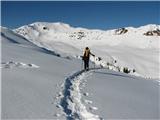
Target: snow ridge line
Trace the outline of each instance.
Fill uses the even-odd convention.
[[[92,70],[99,69],[101,68],[91,68],[89,71],[85,72],[85,70],[83,70],[76,72],[67,78],[66,78],[64,86],[63,94],[63,98],[61,99],[60,104],[62,106],[63,110],[67,116],[66,117],[67,120],[76,120],[74,119],[83,120],[100,120],[101,118],[97,115],[91,114],[93,113],[88,112],[85,106],[81,101],[80,85],[80,84],[86,73],[90,72]]]

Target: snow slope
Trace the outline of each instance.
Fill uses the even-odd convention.
[[[84,84],[85,82],[85,87],[83,87],[82,92],[89,93],[88,97],[84,96],[87,100],[91,101],[91,104],[86,103],[87,108],[92,109],[93,105],[98,109],[93,109],[92,111],[100,116],[106,120],[109,119],[114,119],[118,120],[121,119],[125,119],[134,120],[132,119],[145,120],[147,119],[152,120],[156,120],[160,119],[159,102],[159,86],[156,81],[152,81],[128,75],[123,73],[115,72],[105,69],[99,69],[101,70],[91,71],[90,76],[86,77],[83,81]]]
[[[117,61],[116,65],[122,68],[127,67],[131,69],[136,69],[136,75],[138,75],[149,78],[160,78],[159,72],[159,66],[158,68],[159,62],[158,57],[160,49],[160,34],[159,25],[154,25],[152,24],[144,26],[138,28],[128,27],[120,29],[109,30],[105,31],[99,30],[91,30],[83,28],[74,28],[67,24],[61,23],[55,23],[37,22],[32,24],[23,26],[19,28],[14,30],[17,33],[28,39],[35,44],[39,46],[44,47],[48,49],[56,52],[64,56],[79,56],[83,54],[83,50],[86,46],[90,47],[92,52],[98,57],[102,57],[102,61],[98,64],[101,64],[106,67],[108,62],[113,64],[115,60]]]
[[[6,29],[2,29],[1,33],[3,33],[1,40],[2,44],[2,101],[2,118],[7,119],[40,119],[38,118],[45,119],[56,119],[55,115],[57,110],[55,103],[55,97],[59,91],[58,90],[60,85],[63,81],[65,77],[69,75],[71,71],[78,70],[81,63],[80,61],[72,59],[61,58],[43,49],[36,46],[20,37],[16,34],[12,34],[11,30]],[[34,64],[40,67],[20,67],[15,65],[14,63]],[[3,65],[7,65],[8,63],[9,67],[3,67]]]
[[[6,28],[1,27],[2,58],[1,68],[2,70],[2,119],[71,119],[88,120],[89,118],[94,119],[122,119],[126,118],[131,119],[137,118],[140,119],[159,119],[158,101],[159,91],[159,84],[158,79],[152,80],[143,79],[122,73],[106,70],[108,69],[93,69],[87,72],[81,70],[81,60],[70,57],[65,57],[57,51],[50,51],[42,46],[40,47],[30,42],[25,38]]]

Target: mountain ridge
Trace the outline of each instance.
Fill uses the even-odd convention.
[[[59,25],[66,26],[74,28],[79,28],[91,30],[99,30],[103,31],[114,30],[121,28],[134,28],[135,29],[143,27],[153,27],[153,29],[156,25],[159,29],[160,27],[160,25],[156,24],[151,24],[153,23],[149,24],[143,25],[137,27],[129,26],[124,26],[115,28],[107,29],[101,30],[103,29],[93,28],[88,28],[82,27],[78,26],[80,27],[75,27],[69,24],[62,22],[42,22],[38,21],[36,22],[32,22],[34,23],[23,25],[25,26],[37,24],[50,24],[51,26],[51,24],[55,25]],[[21,27],[14,28],[17,29],[23,27],[22,25]]]

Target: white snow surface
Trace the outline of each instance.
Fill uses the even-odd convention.
[[[137,77],[114,71],[105,69],[93,69],[87,72],[81,70],[81,60],[71,57],[72,56],[79,55],[82,51],[77,46],[84,47],[76,43],[73,48],[73,46],[64,42],[54,49],[54,45],[44,42],[39,42],[36,36],[39,32],[35,33],[39,28],[33,27],[35,31],[29,30],[30,34],[35,35],[35,39],[31,39],[22,36],[7,28],[1,27],[2,60],[1,66],[2,74],[2,119],[52,119],[56,120],[75,119],[81,120],[104,119],[159,119],[159,80],[155,78],[150,80],[139,77]],[[158,54],[154,52],[158,49],[154,45],[150,48],[136,48],[136,46],[121,46],[108,45],[106,48],[104,43],[102,47],[103,51],[99,48],[96,52],[97,47],[91,47],[91,50],[96,53],[103,53],[107,61],[118,60],[119,63],[121,56],[125,61],[121,61],[123,65],[127,64],[127,66],[131,64],[125,62],[130,60],[131,58],[123,58],[123,55],[120,51],[123,50],[126,52],[125,54],[132,54],[128,51],[132,50],[133,56],[138,56],[133,60],[136,67],[137,66],[140,64],[135,62],[140,58],[141,66],[148,68],[145,63],[151,64],[152,60],[150,58],[147,62],[148,57],[143,58],[142,53],[148,54],[154,53],[153,58]],[[49,27],[53,25],[53,32],[58,31],[58,35],[73,27],[60,23],[51,24],[45,23]],[[159,63],[155,59],[152,69],[157,68]],[[87,29],[80,28],[76,28],[77,30],[81,29],[88,31]],[[74,50],[72,55],[69,51]],[[112,34],[112,30],[107,34]],[[153,39],[150,35],[148,39]],[[61,25],[60,29],[56,28]],[[46,31],[51,29],[45,28]],[[100,30],[92,30],[96,32]],[[45,33],[41,33],[42,37]],[[47,41],[47,37],[43,40]],[[90,65],[94,68],[93,64]],[[150,73],[149,76],[154,74]],[[100,32],[106,32],[105,30]],[[158,39],[156,35],[154,37]],[[107,50],[110,50],[109,54]],[[138,71],[137,74],[141,74]],[[135,69],[138,70],[138,67]],[[41,22],[39,26],[41,26]]]
[[[88,73],[84,73],[83,74],[84,70],[80,71],[79,71],[68,77],[65,82],[64,95],[61,101],[60,102],[60,103],[62,106],[64,110],[65,112],[66,110],[67,117],[68,119],[72,119],[89,120],[100,120],[100,117],[97,115],[93,114],[90,112],[88,112],[84,104],[83,104],[81,99],[82,97],[80,90],[80,85],[82,81],[82,79],[86,79],[84,78],[90,73],[86,72]],[[94,107],[93,108],[94,110]]]
[[[90,93],[88,97],[86,98],[92,100],[92,106],[89,105],[91,104],[86,104],[86,108],[90,109],[96,109],[97,107],[97,110],[91,110],[105,120],[118,120],[122,119],[135,120],[133,119],[142,120],[156,120],[160,119],[159,102],[159,94],[160,96],[159,87],[159,83],[156,81],[148,80],[141,78],[133,76],[118,72],[114,72],[110,70],[106,69],[100,69],[95,71],[91,71],[92,75],[88,77],[85,78],[86,81],[83,80],[86,84],[82,91],[88,92]]]
[[[52,53],[46,50],[36,46],[16,34],[13,34],[11,30],[1,28],[2,58],[2,62],[1,66],[5,63],[9,64],[11,68],[7,68],[1,67],[2,70],[2,118],[5,119],[58,119],[55,115],[56,111],[60,114],[63,114],[58,111],[55,105],[55,98],[60,89],[60,85],[63,81],[65,77],[69,75],[71,71],[80,69],[81,62],[79,60],[62,58],[58,57]],[[34,64],[40,67],[38,68],[28,68],[23,69],[23,67],[16,67],[15,63],[22,63],[29,64]],[[61,115],[61,119],[65,119],[65,116]]]
[[[117,61],[116,65],[122,67],[120,68],[127,67],[130,69],[135,69],[137,75],[149,78],[160,78],[159,69],[159,62],[160,62],[158,58],[160,50],[160,36],[156,35],[150,36],[143,35],[149,31],[160,30],[160,25],[151,24],[137,28],[131,27],[126,27],[127,32],[123,34],[118,33],[122,31],[116,32],[119,29],[109,30],[93,30],[82,28],[75,28],[67,24],[63,23],[58,23],[37,22],[32,24],[23,26],[14,30],[17,33],[28,39],[35,44],[39,46],[43,47],[60,54],[63,56],[79,56],[83,54],[83,50],[87,45],[96,56],[102,58],[101,62],[97,62],[95,63],[100,64],[106,67],[107,62],[112,63],[116,60]]]

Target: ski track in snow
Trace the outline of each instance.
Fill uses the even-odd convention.
[[[93,68],[92,69],[86,72],[83,70],[77,72],[66,78],[65,80],[63,92],[63,96],[60,101],[60,106],[61,104],[62,108],[66,115],[66,119],[69,120],[102,120],[102,118],[97,115],[94,114],[87,111],[86,106],[82,103],[81,98],[82,95],[80,91],[80,85],[82,81],[86,75],[87,74],[93,70],[95,69]],[[100,69],[101,68],[94,68],[96,69]]]

